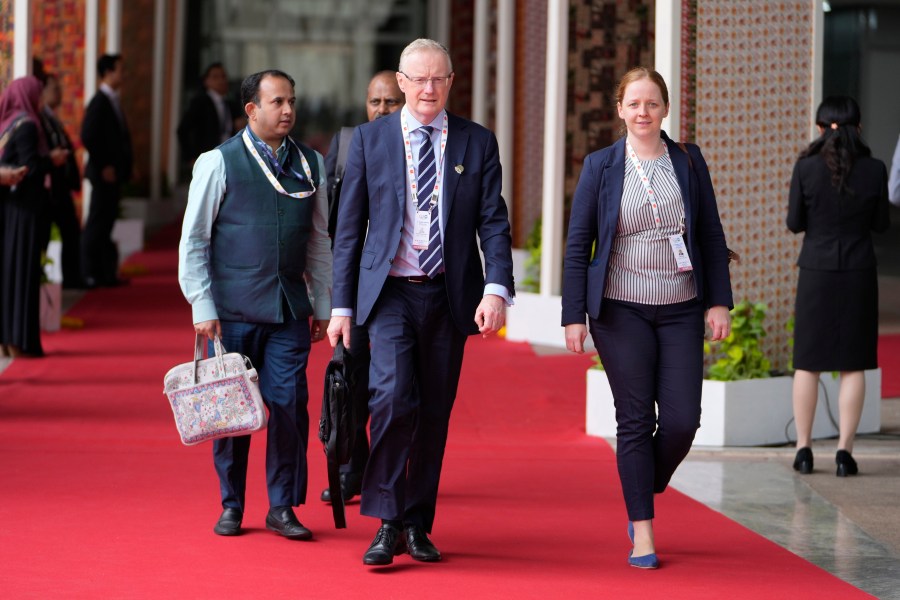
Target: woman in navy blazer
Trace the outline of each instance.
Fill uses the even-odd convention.
[[[703,362],[704,312],[715,341],[729,335],[732,297],[728,267],[729,255],[707,166],[697,146],[676,144],[660,129],[670,107],[664,79],[654,71],[638,67],[625,75],[616,91],[618,114],[624,120],[628,135],[611,146],[587,156],[574,197],[567,238],[563,279],[562,318],[568,350],[582,354],[587,333],[585,318],[609,379],[616,407],[618,468],[628,514],[628,533],[634,546],[628,557],[629,565],[641,568],[657,568],[652,522],[654,517],[653,494],[664,491],[674,471],[686,455],[699,425]]]
[[[864,370],[877,368],[878,304],[876,261],[871,232],[884,232],[889,226],[887,171],[883,162],[871,157],[871,152],[860,136],[860,112],[857,103],[848,96],[827,97],[817,109],[816,120],[820,135],[801,155],[795,166],[790,189],[787,226],[793,233],[805,232],[798,264],[800,269],[795,309],[795,326],[793,403],[798,449],[793,468],[804,474],[813,471],[813,457],[810,445],[820,371],[841,371],[839,399],[840,418],[836,476],[855,475],[859,469],[851,454],[856,430],[862,413],[865,391]]]

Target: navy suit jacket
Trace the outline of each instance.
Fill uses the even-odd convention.
[[[510,226],[506,205],[501,196],[501,169],[496,138],[493,133],[477,124],[448,113],[448,134],[441,200],[441,217],[443,221],[443,254],[447,293],[452,317],[459,330],[470,335],[478,332],[474,319],[475,311],[483,296],[485,282],[503,285],[512,296],[514,292],[512,269]],[[348,154],[342,187],[334,249],[333,307],[355,308],[357,322],[362,325],[367,321],[384,285],[399,247],[404,220],[408,181],[400,119],[402,110],[362,125],[355,130]],[[478,239],[484,256],[484,267],[479,254]]]
[[[584,323],[586,313],[593,318],[599,318],[611,249],[616,233],[623,190],[625,169],[625,137],[613,145],[590,154],[586,157],[573,200],[564,261],[562,296],[562,325]],[[663,132],[662,137],[667,145],[685,205],[685,242],[692,264],[697,297],[706,307],[719,306],[733,307],[728,261],[728,252],[707,165],[698,147],[692,144],[686,144],[690,157]],[[593,257],[590,252],[597,242]]]
[[[126,182],[131,178],[132,164],[132,148],[130,136],[127,126],[120,121],[111,101],[103,91],[98,90],[86,108],[81,131],[81,139],[89,154],[84,174],[93,182],[101,181],[101,171],[108,166],[114,166],[119,184]]]

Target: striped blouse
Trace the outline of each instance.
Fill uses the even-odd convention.
[[[683,234],[684,216],[684,205],[681,192],[668,151],[661,156],[653,160],[640,161],[656,197],[661,224],[657,229],[647,192],[631,160],[626,158],[623,191],[616,234],[610,253],[604,298],[651,305],[663,305],[687,301],[697,296],[692,271],[679,272],[668,236]]]

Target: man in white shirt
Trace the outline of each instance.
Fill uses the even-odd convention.
[[[290,539],[311,539],[312,533],[298,521],[292,507],[305,503],[307,488],[307,453],[309,426],[306,368],[311,343],[323,340],[330,315],[331,253],[327,227],[328,210],[323,156],[287,136],[296,120],[294,80],[283,71],[269,70],[251,75],[242,83],[241,94],[249,126],[217,148],[201,155],[195,163],[179,250],[179,284],[192,309],[194,330],[212,340],[218,334],[227,350],[246,355],[258,370],[260,389],[269,412],[266,458],[266,475],[269,504],[266,527]],[[219,478],[223,511],[213,531],[219,535],[238,535],[243,520],[250,435],[216,440],[213,448],[215,467]]]

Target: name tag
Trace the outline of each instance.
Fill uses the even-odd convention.
[[[671,247],[676,261],[677,267],[679,272],[690,271],[693,269],[682,235],[673,235],[668,238]]]
[[[415,220],[413,240],[413,248],[417,250],[424,250],[428,248],[431,228],[432,210],[417,210],[415,216]]]

